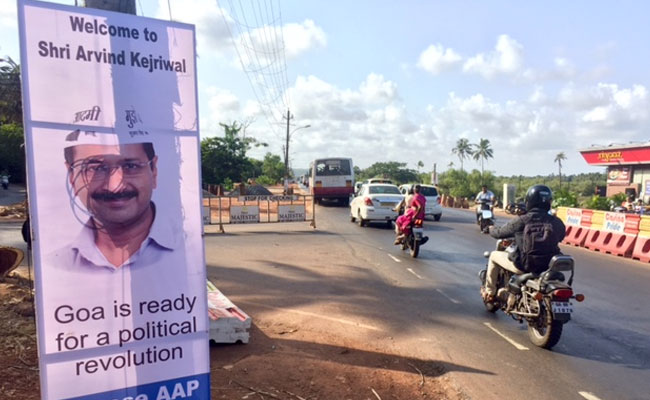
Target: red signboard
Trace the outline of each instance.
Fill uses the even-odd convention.
[[[586,162],[591,165],[621,165],[644,164],[650,164],[650,146],[644,146],[646,147],[626,148],[618,148],[580,151]]]
[[[609,167],[607,173],[607,185],[627,185],[630,183],[631,173],[631,167]]]

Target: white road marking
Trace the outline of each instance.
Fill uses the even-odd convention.
[[[247,301],[237,301],[240,303],[248,304],[264,308],[285,312],[289,312],[297,314],[302,315],[323,319],[348,325],[355,326],[371,330],[378,331],[384,331],[381,328],[348,320],[344,319],[334,318],[321,315],[323,314],[318,314],[300,310],[284,308],[275,307],[259,303]]]
[[[418,274],[413,270],[411,268],[407,268],[407,270],[415,276],[420,279],[424,279],[423,277]]]
[[[451,297],[446,294],[441,290],[440,289],[436,289],[436,291],[445,297],[450,301],[455,304],[461,304],[461,302]]]
[[[528,350],[530,349],[516,342],[500,332],[496,329],[489,323],[485,322],[484,325],[485,325],[490,329],[496,333],[515,347],[519,350]]]
[[[393,254],[389,254],[387,255],[395,261],[395,262],[400,263],[401,263],[401,260],[400,260],[392,255]]]
[[[582,391],[581,391],[577,393],[588,400],[599,400],[601,399],[591,393]]]

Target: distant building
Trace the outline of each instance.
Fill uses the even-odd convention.
[[[579,150],[586,162],[590,165],[607,167],[607,185],[606,194],[608,197],[618,193],[624,193],[635,196],[633,198],[643,197],[646,203],[650,198],[650,142],[645,143],[629,144],[613,144],[606,146],[593,146],[589,148]]]

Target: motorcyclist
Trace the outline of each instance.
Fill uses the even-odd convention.
[[[482,201],[488,201],[491,205],[493,202],[495,197],[494,193],[488,190],[487,185],[483,184],[485,185],[482,185],[482,189],[477,195],[475,199],[475,203],[479,203]],[[478,222],[480,212],[480,208],[477,208],[476,218]]]
[[[529,188],[526,195],[526,213],[516,217],[501,227],[490,226],[490,235],[496,239],[514,237],[516,249],[512,247],[512,251],[492,251],[489,256],[485,287],[481,287],[481,294],[485,302],[493,302],[497,293],[497,281],[500,267],[517,274],[522,274],[526,272],[543,272],[530,265],[522,265],[523,234],[525,226],[534,218],[538,218],[552,225],[552,240],[555,241],[555,248],[552,253],[547,255],[549,263],[552,256],[561,253],[558,244],[565,237],[565,225],[558,217],[549,214],[552,200],[552,192],[546,185],[536,185]]]
[[[424,219],[425,213],[426,198],[420,193],[421,189],[421,185],[417,184],[413,186],[413,193],[412,198],[405,200],[407,205],[403,215],[399,216],[396,221],[396,225],[397,235],[394,244],[400,244],[402,241],[410,232],[412,222],[417,219]],[[428,241],[428,237],[424,237],[421,242],[423,244]],[[410,207],[408,204],[409,199],[410,201]]]

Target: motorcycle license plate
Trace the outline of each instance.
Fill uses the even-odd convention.
[[[573,312],[573,308],[571,303],[567,302],[551,302],[551,305],[553,314],[570,314]]]

